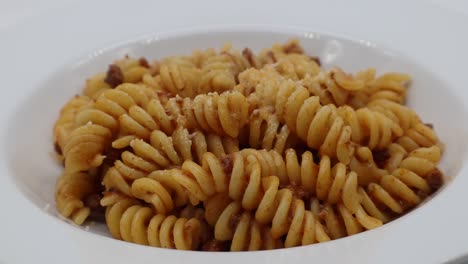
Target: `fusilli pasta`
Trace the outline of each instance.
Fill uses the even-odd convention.
[[[149,63],[145,58],[135,59],[127,56],[112,63],[105,72],[98,73],[87,80],[82,94],[74,97],[63,106],[53,129],[55,148],[64,169],[54,188],[57,212],[81,226],[87,220],[99,221],[105,209],[105,222],[112,237],[137,244],[187,250],[225,251],[263,250],[314,244],[349,236],[384,225],[419,205],[443,185],[443,174],[437,167],[442,158],[443,146],[431,124],[424,123],[414,110],[404,104],[410,77],[402,73],[385,73],[378,76],[373,68],[352,74],[338,67],[322,66],[319,58],[308,55],[297,39],[281,44],[276,44],[256,54],[248,48],[238,51],[227,44],[218,51],[214,49],[198,50],[189,55],[165,57]]]

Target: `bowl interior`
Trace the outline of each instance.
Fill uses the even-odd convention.
[[[283,42],[292,37],[299,38],[308,53],[319,57],[324,67],[340,66],[346,71],[354,72],[371,67],[376,68],[378,73],[393,71],[408,73],[414,78],[409,90],[408,103],[422,118],[425,122],[433,123],[439,136],[446,146],[441,168],[449,178],[458,174],[466,154],[467,141],[463,136],[465,129],[464,124],[454,122],[451,120],[463,120],[465,111],[462,102],[452,93],[450,88],[437,78],[437,74],[426,71],[424,68],[402,56],[366,41],[355,41],[330,35],[304,32],[236,31],[214,31],[210,32],[183,34],[167,34],[163,36],[147,37],[110,48],[96,51],[78,61],[57,70],[55,74],[38,86],[34,93],[19,105],[15,114],[9,122],[8,127],[10,131],[6,151],[7,162],[18,188],[29,200],[48,214],[59,217],[55,209],[54,190],[56,178],[61,174],[62,168],[54,159],[52,132],[53,125],[63,104],[74,95],[81,92],[87,78],[98,72],[105,71],[110,63],[127,54],[133,57],[143,56],[151,60],[171,55],[190,54],[193,49],[221,48],[224,43],[231,42],[234,48],[241,49],[248,47],[256,51],[273,44]],[[108,235],[104,224],[90,223],[85,229],[91,232]]]

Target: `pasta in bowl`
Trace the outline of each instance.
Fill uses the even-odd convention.
[[[306,245],[333,240],[375,228],[403,215],[436,191],[443,184],[443,175],[437,167],[442,155],[443,147],[431,125],[425,124],[414,110],[404,105],[410,76],[403,73],[387,73],[377,76],[373,68],[350,74],[337,67],[326,70],[321,67],[319,58],[306,53],[296,38],[282,44],[276,44],[256,54],[248,48],[238,52],[227,45],[219,51],[211,49],[194,51],[191,55],[172,56],[149,63],[146,58],[135,59],[128,56],[111,64],[106,71],[89,78],[82,93],[74,97],[63,107],[54,127],[54,136],[59,159],[63,161],[64,173],[57,180],[55,195],[58,212],[80,226],[93,213],[104,213],[105,223],[114,238],[145,245],[188,250],[257,250]]]
[[[274,40],[266,39],[256,46],[241,43],[233,34],[228,40],[233,40],[233,47],[226,45],[220,49],[205,49],[215,44],[194,41],[194,52],[166,47],[163,54],[149,48],[153,44],[131,51],[108,53],[79,66],[87,69],[74,78],[77,96],[70,98],[73,92],[62,90],[58,118],[42,128],[45,135],[53,126],[53,141],[60,162],[47,177],[49,191],[34,202],[50,199],[54,192],[57,212],[72,223],[85,226],[93,231],[138,244],[187,250],[226,251],[263,250],[314,244],[339,239],[382,226],[410,212],[432,197],[446,179],[441,172],[455,175],[457,167],[443,162],[438,170],[442,157],[456,160],[450,139],[446,140],[445,123],[436,113],[427,114],[426,106],[413,100],[414,88],[422,81],[418,71],[404,63],[392,65],[393,61],[376,51],[358,44],[346,44],[350,51],[343,54],[353,54],[354,49],[369,52],[369,63],[355,64],[335,53],[334,60],[327,49],[329,43],[312,39],[288,40],[287,33]]]

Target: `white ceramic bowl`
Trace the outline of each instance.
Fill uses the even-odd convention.
[[[412,254],[422,254],[426,251],[427,243],[431,243],[431,248],[443,247],[457,232],[457,228],[447,228],[451,223],[462,226],[460,222],[452,221],[460,212],[453,202],[467,196],[459,186],[468,183],[465,161],[467,157],[468,125],[454,120],[463,120],[467,113],[466,106],[455,90],[442,80],[437,72],[431,72],[421,65],[392,50],[368,41],[355,40],[327,34],[299,30],[264,27],[226,27],[215,29],[169,33],[145,37],[107,48],[96,50],[86,57],[70,62],[39,84],[37,88],[17,105],[15,113],[8,120],[6,127],[10,132],[3,149],[9,174],[14,183],[15,191],[26,197],[37,216],[53,224],[47,227],[48,232],[62,233],[52,237],[83,253],[80,263],[96,252],[100,252],[97,257],[103,260],[107,257],[121,261],[130,260],[162,260],[166,263],[184,261],[238,263],[254,259],[258,262],[271,263],[286,261],[337,261],[366,259],[372,262],[379,260],[390,263],[399,259],[395,254],[401,254],[410,260]],[[141,246],[112,239],[103,224],[92,223],[83,227],[78,227],[59,217],[55,209],[54,194],[55,181],[62,169],[53,159],[52,127],[62,105],[72,96],[81,92],[86,78],[106,68],[114,60],[127,54],[133,57],[146,56],[149,60],[170,55],[189,54],[192,50],[212,47],[219,48],[226,42],[231,42],[235,48],[249,47],[256,51],[293,37],[299,38],[308,53],[320,57],[324,67],[341,66],[344,70],[353,72],[370,67],[376,68],[378,73],[393,71],[409,73],[413,78],[408,97],[409,105],[427,122],[433,123],[438,134],[447,147],[440,168],[447,174],[446,183],[437,194],[426,203],[402,217],[377,229],[334,241],[310,246],[270,251],[234,253],[185,252]],[[445,260],[442,254],[439,260]],[[63,247],[65,251],[72,249]]]

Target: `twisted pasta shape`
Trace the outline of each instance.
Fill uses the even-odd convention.
[[[55,190],[55,200],[58,211],[64,217],[72,219],[76,224],[81,225],[87,219],[91,212],[91,208],[84,203],[87,196],[97,193],[95,182],[95,178],[91,175],[83,173],[65,173],[57,179]]]
[[[73,130],[75,117],[78,112],[83,109],[90,106],[92,104],[90,98],[86,96],[75,96],[66,103],[61,109],[59,117],[55,123],[53,132],[54,134],[54,141],[56,144],[59,152],[61,152],[70,134]]]
[[[118,66],[122,72],[123,78],[123,83],[137,83],[141,81],[144,75],[150,72],[150,68],[147,62],[144,58],[136,59],[126,56],[126,57],[113,63]]]
[[[189,219],[183,218],[178,218],[175,216],[165,216],[160,214],[156,214],[148,207],[142,206],[132,199],[123,199],[107,207],[106,212],[106,221],[109,231],[114,238],[120,239],[129,242],[157,247],[168,248],[172,248],[186,250],[193,250],[198,247],[200,236],[200,224],[198,220],[194,218]]]
[[[217,158],[238,151],[239,143],[234,139],[213,134],[206,135],[198,131],[191,134],[184,128],[178,128],[170,138],[161,131],[156,130],[151,133],[150,142],[148,143],[140,139],[129,136],[116,140],[111,144],[116,148],[123,148],[130,146],[133,151],[124,151],[121,156],[121,160],[115,161],[114,166],[109,169],[104,177],[103,182],[107,190],[114,188],[129,196],[131,195],[129,182],[146,176],[155,170],[168,168],[168,167],[182,164],[186,160],[193,160],[201,163],[203,154],[208,151],[213,153]]]
[[[383,176],[390,172],[379,167],[374,159],[374,155],[372,151],[367,147],[360,147],[356,149],[355,154],[349,163],[349,167],[352,171],[356,172],[359,176],[359,184],[366,186],[371,182],[375,182],[379,180]],[[400,164],[393,164],[393,169],[397,168]],[[398,162],[398,159],[393,163]]]
[[[105,157],[102,154],[108,142],[110,141],[112,134],[107,128],[99,125],[89,123],[89,124],[84,125],[77,128],[71,132],[62,151],[65,159],[65,172],[70,173],[85,171],[90,169],[99,167],[102,163]]]
[[[105,80],[107,76],[106,72],[101,72],[87,79],[83,93],[84,95],[93,99],[97,99],[100,95],[103,92],[112,88],[110,84],[108,84]],[[114,68],[114,71],[118,71],[120,72],[115,74],[117,74],[121,73],[119,68]],[[124,80],[123,79],[123,76],[120,76],[122,79],[120,82]],[[117,82],[118,80],[114,81]]]
[[[279,238],[274,239],[269,227],[261,225],[253,219],[252,215],[247,211],[242,211],[241,205],[237,202],[233,202],[227,206],[216,221],[214,235],[217,240],[222,241],[231,241],[230,251],[238,251],[249,250],[247,251],[273,249],[282,247],[282,242]]]
[[[203,62],[201,70],[201,93],[214,92],[223,92],[232,89],[236,85],[236,81],[238,73],[246,66],[241,64],[245,61],[240,60],[241,66],[234,63],[238,62],[232,59],[233,57],[229,55],[229,53],[225,52],[220,54],[215,55],[208,58]]]
[[[403,130],[398,124],[381,113],[367,108],[363,108],[356,110],[348,106],[343,106],[337,109],[338,113],[351,128],[352,132],[352,140],[357,143],[367,146],[372,149],[383,149],[393,142],[395,139],[403,134]]]
[[[316,76],[321,71],[320,67],[314,59],[306,55],[302,54],[293,53],[285,56],[279,59],[276,63],[271,65],[279,74],[287,79],[295,80],[296,81],[304,79],[306,77]]]
[[[262,177],[262,185],[257,188],[254,192],[258,195],[260,201],[255,214],[256,219],[261,223],[266,224],[272,222],[277,213],[275,210],[283,210],[282,203],[289,204],[291,203],[292,196],[308,195],[316,197],[322,201],[326,201],[331,204],[335,204],[342,201],[348,206],[353,206],[353,214],[359,210],[358,221],[362,221],[367,229],[374,228],[382,224],[378,220],[365,215],[363,209],[356,209],[358,201],[357,191],[352,192],[353,188],[357,189],[358,175],[354,172],[347,173],[346,166],[342,163],[338,163],[332,166],[329,157],[323,156],[317,166],[314,162],[312,153],[306,152],[302,155],[302,159],[300,163],[295,151],[291,149],[286,151],[286,156],[285,161],[275,170],[281,170],[280,168],[285,166],[284,170],[289,178],[289,185],[281,189],[279,177],[273,176]],[[264,151],[263,157],[269,157]],[[296,188],[300,185],[300,189]]]
[[[119,116],[127,112],[130,107],[137,104],[144,107],[148,102],[150,97],[154,96],[154,92],[150,89],[140,85],[126,83],[120,85],[114,89],[106,90],[101,94],[92,107],[84,109],[76,114],[75,119],[75,130],[71,133],[67,142],[64,147],[65,167],[66,171],[71,172],[83,171],[97,167],[102,164],[103,157],[102,155],[103,151],[110,143],[112,136],[119,128],[118,120]]]
[[[315,96],[311,96],[308,90],[302,86],[291,81],[276,78],[272,79],[269,78],[264,81],[259,81],[254,94],[253,101],[259,101],[267,105],[274,106],[276,114],[280,121],[286,124],[290,130],[296,134],[300,139],[306,142],[309,147],[319,150],[322,155],[327,155],[334,158],[337,157],[341,162],[348,163],[354,151],[354,147],[351,143],[351,136],[352,132],[351,127],[345,124],[342,117],[340,117],[334,105],[321,106],[319,97]],[[369,130],[363,129],[366,133]],[[376,130],[371,130],[376,134]],[[248,93],[248,90],[243,91]]]
[[[286,56],[293,54],[304,54],[304,50],[300,44],[298,39],[289,39],[286,43],[282,44],[275,44],[270,48],[263,49],[258,55],[259,61],[263,64],[271,64],[275,63],[280,59]]]
[[[243,145],[247,145],[252,148],[259,149],[274,150],[282,154],[286,148],[293,147],[297,142],[297,138],[291,133],[286,125],[281,125],[274,112],[267,108],[255,109],[250,116],[248,124],[243,135],[241,133],[241,142],[244,142]]]
[[[356,216],[354,215],[341,203],[334,205],[327,203],[320,202],[319,200],[314,198],[310,203],[311,210],[318,219],[323,223],[323,227],[326,234],[329,235],[330,239],[337,239],[342,237],[347,236],[353,235],[361,232],[365,229],[359,222]]]
[[[200,208],[192,206],[193,205],[188,205],[181,209],[179,213],[179,217],[182,217],[188,219],[194,218],[198,220],[200,224],[200,243],[205,244],[205,243],[213,238],[213,232],[212,228],[207,222],[205,219],[205,209]]]
[[[182,57],[177,57],[167,58],[161,62],[159,72],[160,80],[163,88],[168,91],[174,94],[177,94],[183,97],[190,97],[192,98],[201,93],[200,87],[201,83],[201,71],[187,58]]]
[[[415,112],[410,108],[392,101],[384,99],[377,99],[379,100],[374,100],[370,102],[367,106],[368,108],[379,112],[391,119],[401,127],[405,131],[417,123],[420,123],[419,118]]]
[[[368,70],[360,72],[355,77],[362,80],[365,82],[365,88],[362,90],[354,94],[348,103],[354,108],[359,108],[364,107],[368,104],[376,100],[385,100],[392,101],[399,104],[403,104],[406,98],[406,94],[407,86],[411,79],[410,75],[399,73],[387,73],[375,78],[375,69],[368,69]]]
[[[152,130],[160,129],[167,134],[172,134],[179,125],[186,127],[191,131],[196,130],[228,136],[235,138],[247,121],[248,113],[248,105],[244,96],[237,92],[226,92],[221,94],[214,93],[197,95],[194,99],[177,97],[170,98],[164,106],[160,100],[154,99],[149,102],[146,109],[138,106],[131,107],[128,114],[123,114],[120,118],[120,123],[122,130],[128,134],[135,135],[142,138],[148,138]]]
[[[404,135],[403,135],[395,141],[409,152],[410,152],[418,148],[423,147],[430,147],[436,144],[439,148],[443,148],[442,142],[441,144],[434,130],[429,126],[420,122],[417,122],[410,127],[410,128],[405,131]]]
[[[306,76],[301,82],[303,86],[309,90],[310,94],[319,97],[322,104],[334,104],[338,106],[342,106],[347,104],[349,99],[358,91],[362,90],[365,86],[364,82],[350,75],[345,73],[340,68],[336,67],[326,72],[322,71],[315,76]]]

